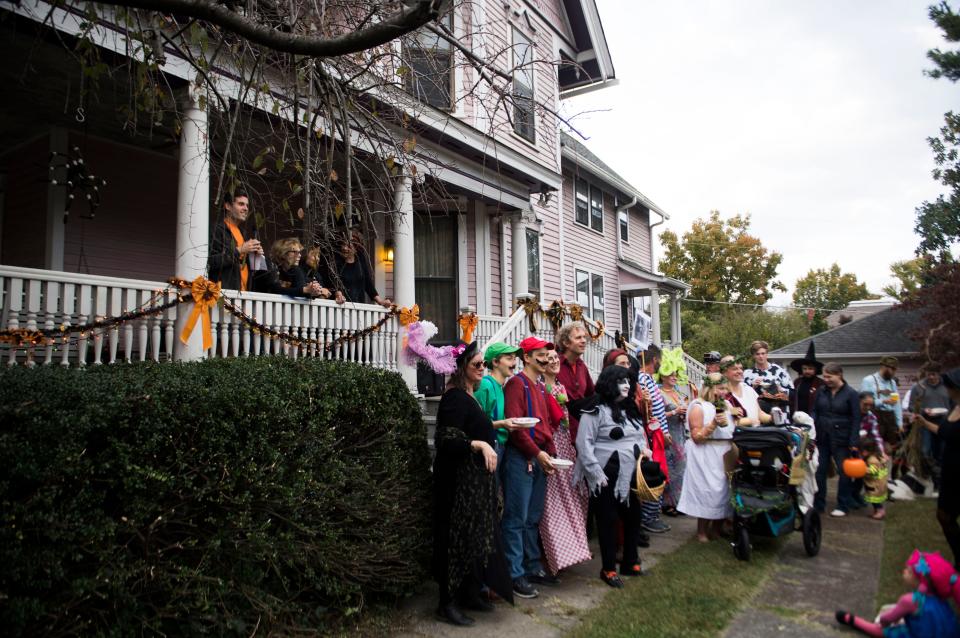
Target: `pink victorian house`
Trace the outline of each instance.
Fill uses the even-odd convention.
[[[390,107],[416,121],[424,175],[438,185],[442,201],[417,196],[417,174],[401,173],[379,197],[381,206],[395,211],[392,219],[380,218],[366,240],[378,290],[401,306],[420,305],[422,317],[437,323],[440,342],[458,338],[457,317],[464,308],[478,314],[477,339],[520,339],[530,327],[516,301],[533,295],[545,305],[557,299],[581,304],[589,321],[605,326],[606,334],[593,343],[587,361],[596,370],[615,330],[628,331],[635,306],[641,303],[653,316],[654,341],[660,341],[658,311],[665,306],[671,310],[671,341],[680,341],[679,300],[688,286],[655,273],[652,229],[668,215],[572,137],[561,132],[553,113],[568,96],[601,89],[616,79],[595,0],[482,0],[453,6],[447,25],[475,55],[513,56],[513,92],[540,106],[525,108],[519,100],[508,110],[485,108],[490,96],[476,90],[476,73],[453,47],[425,37],[420,46],[448,64],[438,77],[435,64],[406,82],[407,98],[394,100]],[[67,328],[159,303],[169,276],[191,278],[205,273],[210,229],[220,216],[212,166],[218,141],[208,128],[208,105],[188,88],[197,73],[185,60],[169,54],[159,69],[185,99],[183,127],[153,136],[131,136],[118,118],[124,91],[102,90],[96,100],[78,101],[79,85],[61,39],[75,36],[86,27],[81,9],[41,1],[3,6],[0,39],[8,89],[0,123],[0,328]],[[387,318],[379,331],[326,352],[316,345],[381,321],[388,312],[381,306],[298,300],[267,294],[226,292],[246,313],[273,329],[297,334],[314,345],[297,348],[250,330],[220,308],[213,309],[213,346],[204,351],[197,333],[184,345],[177,338],[190,306],[174,306],[159,314],[80,334],[65,344],[29,348],[0,343],[0,354],[9,365],[89,365],[137,360],[167,360],[277,353],[353,359],[400,372],[414,389],[416,372],[403,366],[396,355],[403,335],[396,317]],[[107,181],[94,217],[80,205],[65,219],[68,194],[59,169],[51,171],[51,152],[68,154],[78,148],[90,172]],[[103,19],[94,33],[104,61],[118,63],[130,51],[123,27]],[[296,232],[296,225],[281,220],[268,230],[265,241]],[[262,118],[289,117],[288,110],[256,104]],[[227,88],[234,80],[228,70],[213,68],[212,80]],[[416,50],[407,60],[417,72]],[[546,320],[538,328],[550,337]],[[29,68],[31,81],[19,80]]]

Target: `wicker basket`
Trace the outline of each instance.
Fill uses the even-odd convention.
[[[635,490],[639,500],[642,502],[659,502],[661,496],[666,486],[666,482],[657,487],[652,488],[648,486],[641,470],[641,464],[639,459],[636,465],[636,482],[637,486]]]

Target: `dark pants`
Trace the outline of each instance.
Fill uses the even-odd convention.
[[[891,410],[886,410],[878,409],[874,411],[878,421],[878,425],[880,434],[887,446],[888,450],[899,443],[900,439],[900,431],[897,425],[895,413]]]
[[[479,565],[474,565],[473,569],[464,575],[463,579],[455,592],[450,591],[448,573],[445,567],[437,576],[439,587],[439,605],[443,607],[453,602],[468,603],[479,599],[481,586]]]
[[[590,501],[596,516],[598,541],[600,546],[603,571],[616,571],[617,533],[617,520],[622,522],[624,531],[622,565],[628,568],[638,562],[638,553],[637,546],[642,516],[641,505],[631,488],[628,505],[621,502],[614,496],[614,481],[608,479],[608,484],[600,491],[599,495],[591,495]]]
[[[845,512],[849,511],[853,507],[852,494],[852,480],[843,473],[843,461],[850,457],[849,444],[849,435],[845,432],[839,432],[831,425],[817,430],[817,444],[819,452],[819,465],[816,472],[816,480],[818,490],[814,500],[814,506],[816,510],[821,512],[825,510],[827,491],[827,475],[831,458],[836,465],[839,477],[837,500],[837,508]]]

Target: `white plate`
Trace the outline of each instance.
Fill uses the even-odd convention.
[[[533,428],[539,422],[539,418],[533,417],[518,417],[512,419],[515,426],[527,428]]]
[[[931,416],[941,416],[947,414],[950,410],[947,408],[931,408],[929,412]]]
[[[564,469],[572,467],[574,464],[574,462],[569,460],[564,459],[552,458],[551,463],[555,468],[560,469]]]

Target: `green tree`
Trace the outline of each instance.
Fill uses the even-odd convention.
[[[794,304],[801,307],[815,309],[810,324],[810,334],[816,334],[827,329],[826,317],[830,310],[841,309],[847,306],[851,301],[868,298],[875,298],[868,290],[865,284],[858,281],[856,275],[849,273],[842,273],[838,264],[834,263],[829,269],[810,270],[805,276],[797,280],[793,297]]]
[[[915,231],[921,238],[917,253],[939,253],[942,262],[950,253],[950,248],[960,241],[960,117],[951,111],[945,114],[945,124],[940,130],[940,136],[927,138],[937,164],[932,173],[934,178],[949,190],[931,202],[925,202],[916,209]],[[955,83],[960,77],[960,52],[932,49],[927,54],[936,67],[925,72],[933,78],[945,78]],[[960,42],[960,16],[954,12],[947,2],[929,7],[929,16],[942,31],[947,42]]]
[[[750,216],[737,215],[725,220],[721,218],[719,211],[713,210],[707,219],[698,218],[681,239],[672,231],[666,230],[659,236],[665,253],[659,264],[660,270],[666,275],[689,283],[692,287],[689,295],[689,299],[756,304],[763,304],[771,298],[774,290],[786,291],[785,286],[777,280],[777,270],[782,261],[782,255],[763,246],[759,239],[749,234]]]
[[[894,262],[890,266],[891,274],[898,282],[882,287],[882,293],[901,301],[917,290],[924,284],[926,275],[930,265],[929,260],[925,257],[918,257],[913,259]]]
[[[725,354],[743,355],[748,354],[750,344],[757,339],[765,340],[775,349],[809,336],[809,326],[806,318],[802,313],[795,311],[775,312],[760,308],[736,308],[724,307],[718,314],[711,318],[700,315],[687,316],[686,312],[682,312],[684,319],[684,334],[690,336],[684,339],[683,346],[687,353],[699,359],[702,353],[715,350]]]

